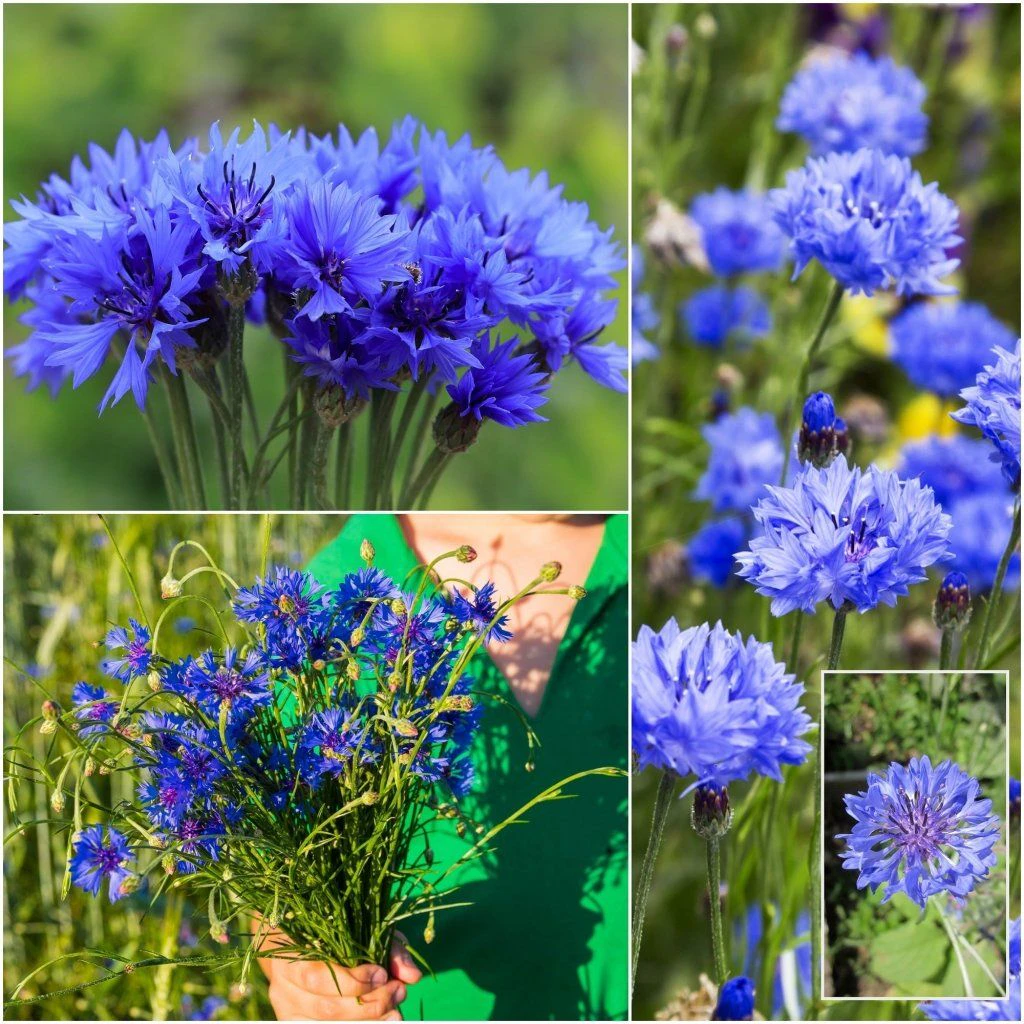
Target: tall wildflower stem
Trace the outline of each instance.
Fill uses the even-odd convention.
[[[244,337],[245,313],[244,302],[230,302],[228,308],[228,409],[230,421],[232,455],[229,500],[229,509],[240,510],[242,503],[243,453],[243,409],[245,396]]]
[[[720,986],[727,980],[727,972],[722,920],[721,891],[720,838],[714,837],[706,839],[707,886],[711,918],[712,949],[716,983]]]
[[[812,835],[810,858],[812,996],[810,1012],[816,1020],[821,1012],[822,989],[821,966],[822,954],[822,866],[821,821],[824,720],[823,693],[820,705],[822,712],[816,741],[813,794],[814,806],[814,825]],[[841,607],[835,611],[827,664],[829,671],[838,668],[845,631],[847,608]]]
[[[669,811],[672,805],[677,778],[673,773],[666,771],[662,775],[657,792],[649,839],[642,864],[634,900],[632,919],[631,993],[635,987],[636,976],[648,899],[653,878],[655,865],[662,840]]]
[[[316,432],[312,455],[312,484],[314,503],[318,509],[325,510],[329,508],[329,502],[327,494],[327,462],[334,429],[317,416],[315,428]]]
[[[1013,524],[1008,542],[999,562],[986,608],[982,631],[974,661],[974,668],[985,668],[990,643],[991,631],[996,609],[1001,597],[1005,577],[1009,564],[1020,538],[1021,528],[1021,509],[1019,495],[1015,504]]]
[[[955,639],[955,631],[952,627],[941,630],[939,665],[940,670],[945,670],[950,668],[952,664]],[[943,705],[943,719],[946,701],[944,692]]]
[[[150,408],[143,408],[141,411],[171,507],[175,509],[180,508],[180,498],[179,485],[175,468],[173,455],[168,451],[165,440],[154,421]]]
[[[957,935],[938,901],[935,901],[936,908],[953,950],[960,974],[966,998],[971,999],[975,996],[973,988]]]
[[[843,286],[837,281],[832,284],[830,293],[802,362],[797,379],[796,392],[786,418],[786,432],[783,438],[785,450],[782,474],[782,482],[784,483],[788,470],[791,457],[791,438],[796,427],[795,416],[800,409],[806,396],[810,375],[818,352],[826,333],[838,310],[844,291]]]
[[[167,370],[164,376],[180,465],[181,476],[191,508],[205,509],[206,503],[201,464],[190,405],[183,377]]]

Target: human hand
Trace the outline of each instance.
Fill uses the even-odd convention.
[[[270,983],[269,997],[277,1019],[288,1020],[402,1020],[398,1005],[406,998],[407,986],[416,983],[422,976],[405,946],[405,937],[396,931],[386,968],[375,964],[364,964],[349,968],[317,961],[298,960],[287,956],[260,958],[260,964]],[[282,932],[271,932],[260,941],[262,951],[292,944]]]

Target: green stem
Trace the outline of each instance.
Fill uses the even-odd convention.
[[[974,996],[973,989],[957,936],[940,905],[936,900],[936,907],[938,914],[952,946],[961,976],[965,997],[971,1000]]]
[[[728,978],[722,925],[721,894],[720,843],[718,837],[711,837],[706,839],[707,886],[711,917],[711,929],[713,956],[716,984],[721,987]]]
[[[786,667],[792,672],[796,674],[799,658],[799,654],[803,620],[803,612],[800,610],[796,610],[788,662]]]
[[[414,508],[421,493],[440,470],[449,456],[439,448],[435,447],[425,461],[416,477],[404,491],[400,504],[404,508],[410,509]]]
[[[312,443],[318,415],[313,408],[313,392],[314,386],[311,380],[305,379],[301,386],[303,410],[298,432],[298,449],[296,469],[291,485],[291,509],[297,511],[305,509],[309,478],[306,470],[312,456]]]
[[[1000,560],[986,608],[981,637],[973,665],[980,668],[985,666],[990,639],[991,628],[995,615],[995,611],[1000,599],[1006,573],[1020,537],[1021,529],[1021,512],[1019,495],[1015,504],[1013,524],[1008,542]]]
[[[447,467],[451,463],[452,454],[447,454],[438,463],[435,469],[429,479],[426,483],[418,499],[418,508],[422,510],[428,506],[435,488]]]
[[[339,427],[336,453],[335,476],[335,510],[347,510],[349,506],[350,494],[352,450],[352,424],[348,420]]]
[[[953,653],[956,630],[952,628],[942,630],[941,635],[939,661],[939,670],[947,670],[952,666],[953,658]],[[944,692],[943,703],[943,710],[945,710],[946,697]]]
[[[662,840],[669,811],[672,805],[677,778],[673,773],[665,771],[662,775],[657,792],[649,839],[642,864],[634,900],[632,923],[632,945],[631,990],[635,989],[636,976],[648,900],[653,879],[655,865]]]
[[[287,443],[288,461],[288,492],[290,499],[294,492],[297,470],[297,435],[296,424],[298,417],[298,392],[297,379],[300,373],[299,367],[289,355],[286,348],[282,346],[284,350],[285,378],[287,389],[285,399],[287,405],[288,439]]]
[[[327,495],[327,462],[330,445],[333,438],[334,428],[323,422],[321,418],[316,416],[315,437],[313,446],[311,472],[314,501],[318,509],[326,510],[330,507]]]
[[[844,291],[843,286],[838,282],[834,282],[830,291],[829,296],[803,360],[797,380],[797,386],[793,404],[786,417],[787,425],[783,440],[785,451],[781,482],[785,482],[791,456],[792,438],[796,426],[795,417],[799,415],[807,395],[807,388],[815,357],[827,331],[839,307]]]
[[[377,389],[372,395],[370,402],[370,421],[368,437],[367,459],[364,503],[367,510],[374,510],[380,507],[381,501],[387,499],[391,481],[386,476],[390,445],[390,425],[396,401],[396,393]]]
[[[402,491],[403,496],[408,493],[416,474],[416,468],[427,435],[431,427],[434,410],[438,401],[438,392],[428,396],[427,401],[423,405],[413,433],[413,438],[406,466]],[[401,503],[403,508],[411,507],[403,501]]]
[[[174,458],[167,448],[165,440],[158,430],[151,408],[142,408],[142,414],[170,504],[173,510],[180,508],[180,491],[174,464]]]
[[[206,504],[200,457],[188,395],[182,375],[168,371],[164,374],[173,426],[178,436],[179,457],[182,461],[181,474],[192,509],[205,510]]]
[[[243,342],[244,338],[245,312],[244,303],[235,303],[228,306],[228,407],[230,422],[232,452],[229,509],[238,510],[242,507],[243,410],[246,391]]]
[[[402,411],[394,436],[390,445],[385,473],[385,478],[390,482],[393,477],[399,461],[400,453],[411,425],[416,408],[426,391],[427,375],[423,374],[411,386]]]

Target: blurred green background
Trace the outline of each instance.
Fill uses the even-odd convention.
[[[641,289],[651,295],[662,324],[648,333],[662,353],[635,369],[633,388],[633,625],[659,629],[671,615],[685,627],[721,619],[726,627],[776,644],[777,657],[787,659],[794,616],[769,620],[765,600],[738,578],[722,589],[689,578],[680,552],[709,515],[709,505],[691,496],[709,458],[700,430],[710,417],[712,393],[727,380],[735,381],[731,407],[747,405],[779,416],[792,395],[796,374],[831,281],[814,266],[792,285],[788,273],[760,276],[755,283],[771,305],[776,326],[769,337],[746,349],[698,347],[688,340],[676,312],[679,302],[712,280],[674,260],[660,261],[645,240],[661,199],[685,212],[696,194],[717,188],[774,187],[807,156],[804,141],[774,130],[781,92],[811,48],[819,44],[868,45],[913,68],[928,86],[929,144],[913,165],[959,203],[967,241],[955,279],[962,297],[983,302],[1005,323],[1020,327],[1020,6],[900,4],[684,4],[633,5],[633,242],[643,246],[647,271]],[[736,820],[723,842],[724,918],[732,970],[749,973],[757,988],[759,1014],[781,1020],[792,1015],[774,999],[773,975],[779,954],[793,950],[807,927],[798,917],[807,910],[814,774],[810,763],[786,770],[784,786],[764,779],[729,787]],[[634,997],[635,1018],[648,1019],[668,1007],[677,1015],[693,1005],[678,998],[700,992],[701,973],[712,974],[703,842],[689,825],[690,798],[672,806],[651,892]],[[853,461],[892,466],[897,448],[911,438],[956,429],[937,397],[916,391],[887,355],[885,322],[895,305],[891,295],[844,301],[809,390],[826,389],[842,404],[863,397],[879,428],[878,437],[856,436]],[[936,668],[939,638],[929,615],[941,569],[895,605],[848,618],[841,668]],[[994,666],[1011,670],[1011,774],[1020,774],[1020,596],[1004,594]],[[821,675],[832,617],[823,610],[805,619],[795,672],[808,686],[804,704],[817,720]],[[634,880],[645,851],[659,777],[653,769],[635,775],[632,792]],[[830,1019],[922,1019],[910,1002],[831,1003],[824,1015]],[[764,939],[745,963],[745,932],[752,922],[763,929]],[[973,634],[964,642],[976,644],[983,608],[976,598]],[[1014,882],[1011,913],[1020,913],[1019,874]],[[697,997],[697,1007],[706,1020],[712,1007]],[[1019,824],[1012,845],[1019,858]]]
[[[122,126],[147,139],[166,126],[176,146],[185,136],[204,136],[213,120],[244,125],[253,118],[327,133],[343,122],[355,133],[373,124],[383,136],[406,113],[454,136],[470,131],[477,143],[492,143],[508,166],[547,170],[571,199],[586,201],[601,226],[613,225],[625,246],[627,217],[626,5],[88,5],[38,5],[4,7],[4,219],[13,217],[6,200],[34,190],[53,171],[66,175],[71,158],[93,141],[110,150]],[[623,509],[627,494],[627,400],[601,387],[574,366],[559,376],[544,412],[552,421],[515,430],[488,429],[438,485],[434,507]],[[98,418],[96,410],[109,377],[103,374],[52,402],[45,391],[26,394],[9,372],[5,376],[5,509],[168,508],[141,419],[128,400]],[[282,391],[275,341],[249,329],[247,359],[260,409],[273,410]],[[8,345],[25,337],[14,308],[4,305]],[[625,287],[617,319],[605,337],[626,344]],[[203,446],[212,446],[207,410],[196,403]]]
[[[262,515],[112,515],[108,520],[110,535],[97,515],[38,516],[7,514],[3,522],[4,720],[5,761],[4,934],[4,998],[11,998],[18,983],[43,966],[18,994],[25,999],[103,976],[108,952],[134,959],[149,950],[177,956],[212,955],[222,949],[209,936],[203,907],[192,913],[187,905],[179,925],[174,895],[164,897],[145,913],[131,913],[72,888],[66,901],[60,898],[69,833],[56,825],[62,817],[50,810],[50,786],[27,769],[43,760],[52,739],[28,723],[39,716],[41,701],[50,694],[66,708],[76,680],[98,681],[103,637],[110,626],[138,613],[117,550],[124,554],[152,622],[161,609],[160,586],[172,547],[183,539],[201,542],[219,565],[238,579],[252,579],[258,571],[263,542]],[[185,997],[196,1007],[213,994],[227,1001],[219,1016],[226,1019],[273,1020],[260,970],[254,972],[248,993],[238,991],[236,971],[188,968],[139,970],[120,979],[4,1012],[4,1019],[182,1019]],[[308,514],[275,516],[271,523],[271,562],[298,567],[338,534],[345,516]],[[128,773],[95,778],[96,785],[114,788],[103,797],[132,799]],[[224,598],[212,576],[195,578],[196,593],[218,602]],[[205,563],[195,551],[183,548],[174,562],[178,573]],[[204,609],[196,604],[195,625],[202,627]],[[138,910],[149,907],[145,894],[135,897]],[[176,628],[188,629],[188,619],[181,619]],[[6,802],[16,800],[17,817]]]

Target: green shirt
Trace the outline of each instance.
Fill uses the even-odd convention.
[[[462,886],[453,898],[473,905],[437,912],[433,944],[423,944],[423,919],[407,931],[410,942],[424,954],[433,973],[411,988],[402,1009],[405,1019],[434,1020],[626,1019],[628,1002],[627,779],[589,777],[571,785],[573,797],[532,808],[525,823],[508,827],[493,840],[493,852],[461,868],[453,880]],[[484,703],[483,721],[471,750],[477,776],[472,791],[461,803],[470,817],[487,826],[499,822],[553,783],[576,772],[607,765],[627,767],[627,519],[612,516],[585,584],[588,595],[577,605],[559,649],[538,713],[531,723],[542,745],[534,755],[535,770],[527,772],[528,748],[522,725],[512,710],[495,701]],[[364,536],[374,543],[377,567],[399,581],[418,564],[395,516],[362,514],[351,517],[338,537],[312,560],[308,568],[322,584],[331,585],[361,566],[358,549]],[[477,687],[515,700],[504,678],[485,651],[472,666]],[[439,864],[452,863],[468,846],[452,829],[430,839]]]

